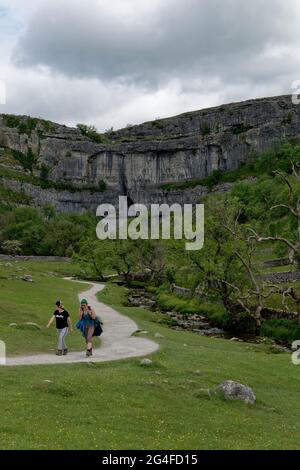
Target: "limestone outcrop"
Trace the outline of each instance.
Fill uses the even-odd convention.
[[[59,211],[81,211],[87,208],[94,209],[101,202],[114,202],[119,195],[127,195],[131,201],[143,203],[162,202],[197,202],[208,190],[200,185],[192,189],[181,190],[174,188],[165,189],[163,185],[203,179],[208,176],[215,170],[223,171],[236,168],[241,162],[245,161],[255,152],[261,152],[283,138],[300,138],[300,106],[294,105],[290,95],[246,101],[188,113],[177,116],[128,127],[105,135],[97,143],[77,129],[24,116],[16,117],[0,115],[0,166],[2,151],[11,150],[27,155],[30,150],[36,159],[34,174],[36,178],[41,176],[41,168],[47,169],[47,179],[62,184],[62,189],[44,189],[31,182],[12,181],[12,177],[3,179],[9,187],[22,185],[24,192],[32,196],[38,206],[46,202],[52,202]],[[75,190],[68,192],[64,187],[65,183],[72,185]]]

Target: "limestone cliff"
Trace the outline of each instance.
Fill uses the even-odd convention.
[[[10,167],[1,156],[7,151],[21,152],[25,157],[30,151],[36,161],[32,170],[36,179],[47,169],[47,175],[43,177],[56,183],[55,188],[41,188],[32,181],[23,181],[10,175],[3,176],[6,185],[15,190],[21,190],[31,196],[37,205],[42,205],[46,202],[51,202],[61,211],[80,211],[86,208],[94,209],[100,202],[115,202],[118,196],[126,194],[133,202],[196,202],[208,190],[200,185],[192,190],[163,189],[163,184],[183,182],[190,180],[201,180],[217,169],[224,171],[235,168],[255,151],[261,152],[277,141],[287,138],[300,138],[300,106],[293,105],[291,95],[246,101],[183,114],[178,116],[128,127],[103,136],[102,143],[97,143],[77,129],[26,117],[0,116],[0,166]],[[72,186],[72,191],[67,189],[67,185]]]

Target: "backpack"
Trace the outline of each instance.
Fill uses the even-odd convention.
[[[100,318],[99,320],[99,317],[96,317],[95,323],[95,327],[93,336],[98,336],[99,338],[103,332],[103,330],[102,326],[103,324]]]

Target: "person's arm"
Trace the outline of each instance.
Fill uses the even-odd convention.
[[[55,319],[55,315],[53,315],[48,323],[46,327],[49,328]]]
[[[72,317],[68,316],[67,321],[70,328],[71,333],[73,331],[73,327],[72,323],[71,318]]]
[[[97,319],[96,318],[96,314],[94,310],[95,309],[91,309],[90,311],[90,315],[93,320]]]
[[[79,310],[79,320],[81,320],[83,316],[83,311],[81,307]]]

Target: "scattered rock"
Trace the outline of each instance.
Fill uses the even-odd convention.
[[[207,329],[202,331],[201,334],[206,335],[220,335],[224,334],[224,330],[217,328],[209,328]]]
[[[148,331],[145,331],[143,330],[138,333],[146,335],[148,334]]]
[[[44,379],[44,382],[49,383],[51,383],[51,380],[46,379],[45,381]]]
[[[211,393],[210,389],[201,388],[201,390],[200,388],[196,394],[196,397],[199,398],[203,398],[207,399],[211,398]]]
[[[9,262],[7,262],[6,264],[5,262],[5,267],[13,267],[13,264]]]
[[[151,385],[152,386],[156,384],[152,381],[145,381],[144,384],[147,385]]]
[[[142,293],[132,293],[128,298],[128,302],[133,306],[147,309],[151,309],[156,305],[156,301],[152,299],[145,293],[141,294]]]
[[[144,359],[143,358],[140,362],[140,365],[147,366],[152,364],[153,363],[152,360],[151,360],[147,358]]]
[[[33,282],[33,279],[31,275],[25,275],[21,277],[21,279],[27,282]]]
[[[16,327],[17,325],[17,323],[11,323],[10,322],[9,327]]]
[[[154,334],[155,338],[160,339],[165,337],[159,333],[155,333],[155,336]]]
[[[292,353],[292,350],[286,347],[278,345],[274,344],[276,345],[273,345],[269,346],[269,352],[275,354],[288,353]]]
[[[200,376],[204,375],[203,371],[199,370],[195,370],[194,373],[195,375],[199,375]]]
[[[36,329],[42,330],[40,329],[42,329],[41,326],[40,327],[37,323],[31,322],[25,322],[24,325],[32,327]]]
[[[162,375],[160,371],[155,371],[155,374],[158,375]]]
[[[248,404],[255,404],[256,400],[256,397],[254,393],[251,388],[235,381],[227,380],[218,386],[217,389],[223,394],[225,398],[235,400],[239,400],[244,402]]]
[[[237,342],[239,341],[239,338],[234,337],[230,339],[230,341]]]

